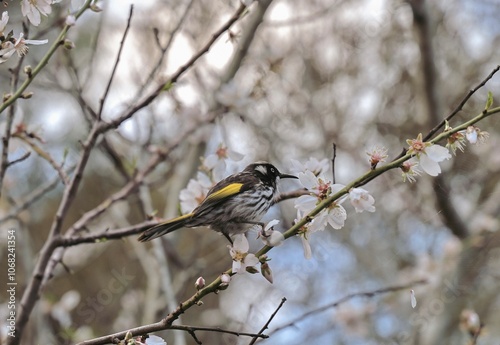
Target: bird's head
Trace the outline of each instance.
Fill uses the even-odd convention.
[[[297,177],[292,175],[280,173],[278,169],[273,165],[267,162],[258,162],[250,164],[246,167],[244,171],[250,172],[256,176],[266,184],[275,185],[278,178],[293,178],[297,179]]]

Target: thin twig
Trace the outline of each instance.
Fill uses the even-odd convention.
[[[8,155],[11,137],[12,135],[12,129],[15,112],[15,108],[13,105],[9,110],[6,121],[5,128],[5,133],[2,138],[2,144],[3,144],[1,156],[0,169],[0,197],[2,192],[3,182],[6,172],[10,164],[9,165]],[[19,79],[19,73],[25,57],[23,56],[18,62],[17,66],[11,70],[11,92],[14,93],[14,91],[17,87]]]
[[[130,28],[131,21],[133,13],[133,7],[134,9],[133,3],[130,7],[129,14],[126,27],[123,35],[114,65],[103,96],[100,100],[100,106],[97,115],[99,120],[101,119],[104,106],[106,100],[113,80],[121,57],[125,41]]]
[[[34,141],[30,139],[27,133],[19,133],[14,136],[28,145],[43,159],[48,162],[51,167],[57,172],[63,183],[65,185],[69,184],[69,179],[62,167],[62,164],[60,165],[54,160],[50,154],[37,145]]]
[[[336,307],[354,298],[359,297],[366,297],[370,298],[379,295],[397,291],[409,289],[417,285],[427,284],[427,280],[423,279],[400,285],[392,286],[369,291],[354,293],[348,295],[334,302],[312,310],[303,314],[289,322],[273,330],[269,334],[269,336],[282,330],[293,326],[297,323],[311,316]]]
[[[31,153],[30,151],[26,151],[22,156],[7,163],[7,167],[10,167],[25,160],[29,157],[30,157]]]
[[[207,53],[216,40],[232,26],[240,17],[244,13],[246,6],[242,4],[228,21],[218,30],[214,33],[209,41],[187,62],[182,66],[169,78],[160,83],[160,84],[155,90],[139,103],[131,107],[123,114],[114,120],[109,122],[108,126],[111,128],[115,128],[118,124],[123,122],[128,119],[137,112],[151,103],[162,91],[166,90],[171,86],[176,83],[179,78],[190,68],[191,68],[200,57]]]
[[[336,152],[336,144],[334,143],[332,144],[333,148],[332,163],[332,183],[335,184],[336,182],[335,172]]]
[[[66,237],[62,238],[60,243],[62,247],[66,247],[73,246],[85,243],[90,243],[103,242],[107,240],[120,239],[129,236],[138,234],[150,227],[156,225],[158,222],[154,220],[150,220],[127,227],[113,230],[107,230],[96,233],[93,233],[89,235],[81,236],[75,235],[70,237]]]
[[[478,84],[475,88],[471,89],[454,110],[442,121],[435,127],[424,137],[423,141],[429,140],[440,128],[444,127],[446,122],[452,119],[456,114],[462,110],[464,106],[474,93],[475,93],[487,83],[500,69],[500,65],[497,65],[487,77]]]
[[[257,335],[253,337],[252,341],[248,344],[250,345],[253,345],[257,340],[263,333],[268,327],[271,322],[277,314],[278,312],[282,307],[286,301],[287,300],[284,296],[276,309],[271,315],[270,317],[264,325],[259,331]]]
[[[263,338],[264,339],[269,337],[265,334],[257,333],[259,334],[251,333],[234,331],[228,330],[218,327],[201,327],[197,326],[179,325],[171,325],[168,329],[176,330],[180,330],[189,332],[204,331],[209,332],[224,333],[233,335],[238,336],[243,336],[259,338]]]
[[[185,21],[188,13],[192,6],[195,0],[190,0],[186,6],[177,24],[174,28],[169,34],[168,40],[165,46],[163,47],[160,41],[158,33],[158,29],[154,28],[154,35],[157,46],[161,49],[161,54],[158,61],[151,71],[146,80],[138,91],[135,98],[139,98],[142,94],[143,90],[150,84],[153,79],[158,73],[158,71],[163,64],[164,60],[167,55],[166,53],[171,46],[174,39],[177,33],[180,29]]]

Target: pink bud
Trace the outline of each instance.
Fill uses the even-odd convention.
[[[205,280],[204,278],[200,276],[196,281],[195,284],[195,288],[198,290],[203,289],[201,288],[205,287]]]

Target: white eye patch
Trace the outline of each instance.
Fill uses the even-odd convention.
[[[255,170],[260,172],[265,175],[267,175],[268,171],[267,173],[267,167],[266,167],[262,165],[259,165],[255,167]]]

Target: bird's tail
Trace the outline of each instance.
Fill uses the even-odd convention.
[[[181,228],[184,227],[187,222],[194,216],[190,213],[164,222],[163,222],[156,225],[146,230],[142,234],[137,240],[143,242],[149,241]]]

